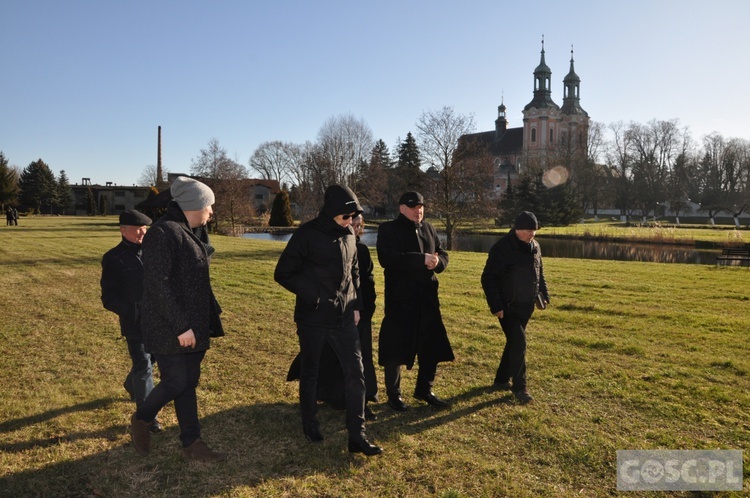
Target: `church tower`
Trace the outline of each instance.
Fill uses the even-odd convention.
[[[545,62],[544,40],[542,38],[541,62],[534,71],[534,89],[532,101],[524,107],[523,114],[524,130],[523,147],[524,151],[533,152],[537,151],[542,153],[555,143],[558,138],[558,125],[560,121],[561,111],[559,106],[551,98],[551,71]]]
[[[563,81],[564,85],[564,94],[562,110],[563,118],[563,129],[561,137],[561,141],[563,144],[573,148],[586,147],[589,123],[589,118],[588,114],[580,105],[580,79],[574,69],[573,49],[571,45],[571,50],[570,69]]]

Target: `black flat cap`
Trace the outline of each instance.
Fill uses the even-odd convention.
[[[119,219],[119,225],[140,226],[148,226],[152,224],[152,219],[140,212],[136,210],[125,210],[120,214]]]
[[[399,205],[403,204],[409,207],[414,207],[418,205],[425,205],[423,196],[419,193],[414,191],[404,193],[399,200]]]

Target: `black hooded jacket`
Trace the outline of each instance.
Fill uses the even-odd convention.
[[[345,228],[334,222],[334,217],[341,214],[361,213],[361,208],[355,194],[346,187],[334,185],[326,191],[324,205],[318,217],[302,225],[295,231],[279,259],[274,274],[275,281],[296,295],[294,319],[297,324],[330,328],[339,328],[354,325],[354,310],[362,310],[363,306],[359,292],[359,270],[355,235],[350,227]]]
[[[541,249],[535,240],[530,245],[518,239],[513,229],[507,234],[494,244],[490,250],[486,264],[481,277],[481,281],[487,302],[493,314],[507,310],[511,304],[530,304],[534,302],[538,293],[542,294],[546,301],[551,301],[544,276]]]

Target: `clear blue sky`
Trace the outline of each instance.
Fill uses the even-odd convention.
[[[41,157],[56,175],[65,170],[72,184],[87,176],[94,183],[134,184],[146,166],[157,164],[157,126],[162,126],[163,165],[171,172],[189,172],[191,162],[214,137],[230,156],[245,166],[256,147],[264,141],[314,142],[321,125],[332,116],[350,114],[365,121],[391,149],[412,130],[422,112],[452,105],[458,113],[474,115],[478,132],[493,129],[498,106],[503,97],[511,127],[522,126],[522,109],[533,97],[533,71],[539,62],[542,34],[545,39],[546,61],[552,72],[552,98],[561,106],[564,76],[568,73],[571,44],[575,51],[575,69],[581,80],[581,105],[595,121],[604,123],[677,119],[697,140],[714,130],[727,137],[750,138],[748,39],[749,0],[638,0],[624,1],[388,0],[376,1],[342,0],[221,0],[213,1],[3,0],[0,8],[0,147],[12,165],[22,168]]]

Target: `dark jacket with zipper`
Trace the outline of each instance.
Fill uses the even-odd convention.
[[[179,354],[209,350],[213,308],[219,308],[213,295],[210,282],[209,270],[210,254],[214,251],[209,244],[205,229],[194,230],[190,228],[184,214],[177,204],[173,202],[168,207],[165,215],[151,226],[144,237],[142,247],[142,258],[145,272],[141,322],[146,350],[154,354]],[[178,336],[192,328],[196,341],[195,348],[180,346]],[[221,309],[213,309],[214,313],[219,314]]]
[[[318,217],[301,225],[290,238],[277,263],[274,274],[275,281],[296,295],[294,319],[298,325],[332,328],[340,328],[354,325],[354,310],[362,310],[362,302],[358,294],[359,284],[359,271],[355,236],[350,227],[340,227],[329,214],[322,213]]]
[[[119,244],[104,254],[101,263],[102,267],[101,282],[101,298],[104,308],[117,314],[119,319],[121,334],[131,340],[142,341],[142,336],[140,322],[140,309],[143,292],[143,280],[144,272],[141,260],[141,244],[134,243],[123,238]]]
[[[481,282],[487,302],[493,315],[500,311],[505,311],[512,305],[524,305],[533,303],[540,292],[548,303],[550,299],[544,275],[541,250],[538,243],[534,240],[529,244],[520,240],[513,229],[491,247],[481,278]]]

